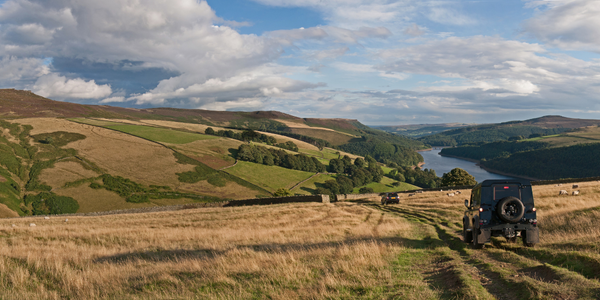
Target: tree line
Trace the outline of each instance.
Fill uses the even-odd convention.
[[[288,141],[284,143],[277,143],[277,140],[272,136],[266,135],[255,131],[251,129],[247,129],[241,132],[235,132],[232,130],[223,130],[215,131],[213,128],[209,127],[205,130],[205,134],[210,135],[226,137],[247,142],[261,142],[270,145],[276,146],[285,149],[297,152],[299,149],[296,144],[291,141]]]

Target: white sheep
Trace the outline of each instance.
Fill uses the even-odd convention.
[[[568,195],[568,192],[565,190],[560,190],[559,193],[559,195]]]

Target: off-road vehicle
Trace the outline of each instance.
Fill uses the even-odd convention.
[[[399,203],[399,198],[397,193],[385,193],[382,198],[381,201],[382,204],[385,205],[389,203]]]
[[[536,211],[530,182],[526,180],[517,179],[513,180],[486,180],[476,185],[472,190],[470,200],[465,200],[465,206],[469,209],[464,213],[463,222],[463,239],[465,243],[472,243],[474,248],[483,248],[484,244],[490,242],[490,236],[503,236],[510,242],[515,242],[518,236],[522,237],[523,244],[528,247],[532,247],[539,242],[539,231],[537,225]]]

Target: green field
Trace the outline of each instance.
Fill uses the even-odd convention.
[[[394,192],[420,189],[422,188],[403,182],[402,181],[398,187],[395,187],[391,184],[397,181],[391,179],[387,177],[383,177],[380,183],[373,182],[365,186],[371,188],[372,188],[374,193]],[[353,189],[353,193],[359,193],[360,187]]]
[[[77,123],[90,124],[88,125],[100,126],[119,125],[123,123],[121,123],[108,121],[102,120],[98,120],[86,118],[74,118],[70,119],[67,120],[69,120]]]
[[[315,174],[313,173],[288,169],[276,166],[270,166],[242,161],[239,161],[236,166],[226,169],[226,172],[243,179],[267,190],[273,192],[280,188],[289,188]]]
[[[176,144],[185,144],[199,140],[217,139],[220,137],[215,136],[192,133],[169,129],[135,125],[112,125],[104,127],[119,131],[157,142]]]

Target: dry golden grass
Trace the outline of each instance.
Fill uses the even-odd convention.
[[[95,177],[101,175],[91,170],[86,169],[79,163],[71,161],[62,161],[55,163],[53,168],[43,169],[39,177],[41,181],[54,188],[58,188],[62,187],[66,183],[75,181],[81,179],[90,178]]]
[[[579,183],[582,195],[557,197],[558,190],[567,186],[534,186],[542,239],[536,247],[527,249],[495,239],[485,250],[473,250],[462,242],[459,234],[465,199],[469,197],[469,190],[462,190],[460,196],[448,197],[445,192],[425,192],[410,196],[402,193],[400,205],[380,206],[376,200],[328,204],[314,203],[226,208],[203,208],[169,212],[91,217],[68,217],[0,219],[0,298],[77,299],[293,299],[475,299],[592,299],[598,297],[600,273],[595,268],[600,262],[598,247],[598,228],[600,183]]]
[[[104,298],[127,299],[219,299],[262,298],[280,299],[303,298],[345,298],[359,290],[366,296],[393,295],[397,292],[389,288],[399,281],[390,265],[399,254],[406,250],[402,245],[402,237],[413,231],[409,222],[360,205],[343,203],[331,205],[317,203],[231,208],[200,209],[171,212],[93,217],[70,217],[66,223],[62,217],[53,217],[49,220],[30,218],[0,220],[0,254],[0,298],[15,299],[35,298],[40,299],[91,299]],[[406,284],[422,292],[418,295],[435,295],[423,282],[407,279]],[[28,227],[33,222],[38,226]]]
[[[6,218],[17,217],[19,216],[18,213],[17,213],[9,208],[4,204],[0,203],[0,218]]]

